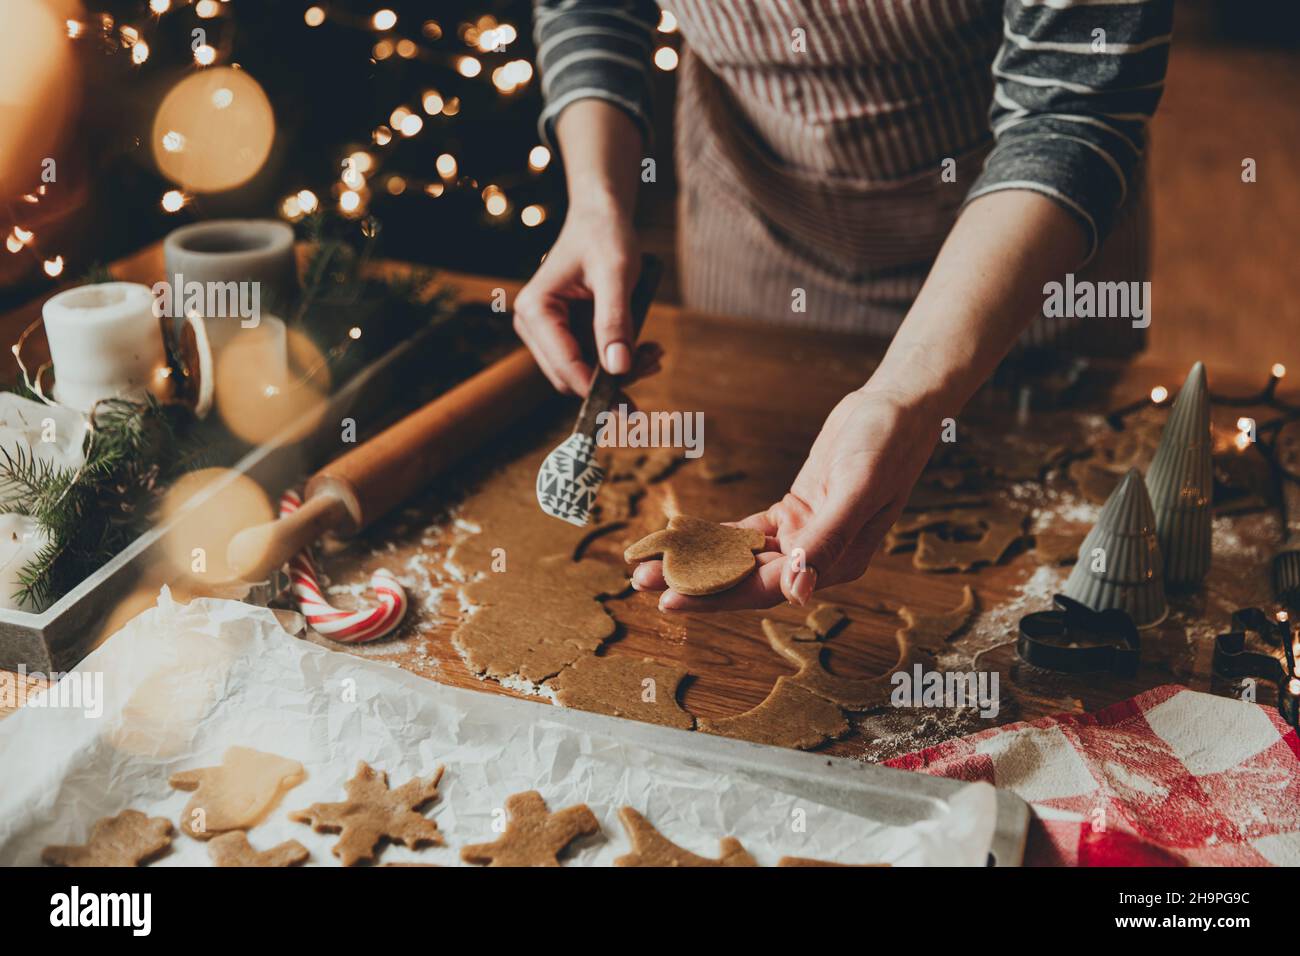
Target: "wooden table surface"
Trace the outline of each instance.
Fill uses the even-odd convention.
[[[663,373],[633,388],[639,407],[704,412],[706,450],[724,448],[742,465],[743,479],[718,484],[702,477],[699,462],[687,464],[652,486],[631,524],[594,542],[591,553],[615,560],[625,542],[662,523],[665,509],[728,521],[764,508],[783,494],[827,412],[844,394],[863,383],[877,359],[877,347],[854,337],[771,328],[661,305],[652,311],[642,339],[659,341],[666,349]],[[1046,581],[1034,550],[1017,547],[999,564],[973,573],[929,574],[913,569],[911,554],[880,555],[862,580],[818,593],[847,611],[851,624],[828,643],[830,670],[850,677],[884,673],[895,662],[898,621],[881,603],[939,612],[957,605],[968,583],[977,593],[978,615],[952,643],[952,665],[966,670],[977,653],[980,668],[1002,672],[1004,705],[995,722],[1111,703],[1170,681],[1228,692],[1208,675],[1209,642],[1238,602],[1266,598],[1274,519],[1268,514],[1251,516],[1223,531],[1247,543],[1216,563],[1209,589],[1175,604],[1179,612],[1159,634],[1148,633],[1141,672],[1129,680],[1101,674],[1069,679],[1017,664],[1011,641],[1020,614],[1049,606],[1052,581],[1063,581],[1065,568]],[[431,492],[354,541],[324,549],[323,569],[338,590],[358,589],[375,567],[391,566],[413,592],[411,619],[391,638],[353,652],[398,664],[441,682],[487,692],[518,694],[469,674],[449,640],[461,613],[456,592],[439,570],[449,536],[449,509],[471,480],[512,449],[541,440],[537,433],[499,442],[495,457],[438,482]],[[620,629],[603,653],[638,655],[680,665],[690,673],[679,700],[695,716],[722,717],[761,703],[777,676],[793,672],[761,636],[763,616],[797,623],[803,614],[792,607],[711,615],[660,615],[652,596],[632,594],[605,603]],[[1079,411],[1032,414],[1019,423],[994,391],[976,398],[958,424],[1002,441],[1057,442],[1073,425],[1148,394],[1155,383],[1176,389],[1186,371],[1145,358],[1107,369],[1109,379]],[[828,748],[831,752],[879,760],[989,725],[973,716],[908,710],[852,718],[853,732]],[[152,283],[163,274],[160,245],[113,266],[120,279]],[[513,296],[518,284],[484,277],[446,276],[465,301],[487,301],[498,287]],[[1208,357],[1212,384],[1222,390],[1258,388],[1262,377],[1218,369]],[[0,317],[0,333],[10,342],[38,312],[39,303]],[[1059,506],[1059,487],[1035,492],[1030,484],[1026,507]],[[577,408],[559,402],[552,416],[532,429],[562,424]],[[34,340],[31,354],[37,357],[44,343]]]

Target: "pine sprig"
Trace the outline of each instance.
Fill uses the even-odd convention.
[[[15,597],[32,606],[45,606],[95,571],[145,530],[153,502],[168,482],[180,473],[188,459],[177,431],[177,419],[189,413],[177,406],[163,406],[150,395],[141,401],[112,400],[99,403],[84,448],[87,460],[76,469],[38,459],[26,448],[0,449],[0,510],[28,515],[41,524],[49,543],[19,572],[20,592]]]

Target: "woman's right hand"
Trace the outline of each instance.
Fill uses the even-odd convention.
[[[643,347],[634,357],[630,299],[640,265],[635,235],[628,217],[615,204],[589,201],[572,205],[554,246],[515,301],[514,327],[552,384],[562,393],[585,395],[592,376],[592,369],[586,362],[570,324],[570,304],[580,300],[592,302],[595,344],[602,366],[613,374],[648,374],[657,365],[658,346]]]

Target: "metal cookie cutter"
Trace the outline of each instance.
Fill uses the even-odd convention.
[[[1300,682],[1297,678],[1295,653],[1290,617],[1277,619],[1257,607],[1238,609],[1231,617],[1231,632],[1216,636],[1213,658],[1213,667],[1216,673],[1229,678],[1253,678],[1273,682],[1277,685],[1278,709],[1283,718],[1294,727],[1300,725]],[[1255,633],[1266,646],[1280,649],[1281,655],[1246,649],[1247,636]]]
[[[1140,637],[1132,617],[1124,611],[1116,609],[1098,612],[1064,595],[1054,596],[1055,609],[1028,614],[1020,619],[1017,652],[1022,660],[1039,667],[1072,674],[1102,671],[1128,676],[1137,672],[1140,656]]]

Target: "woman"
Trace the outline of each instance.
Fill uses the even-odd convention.
[[[678,93],[679,246],[685,303],[690,307],[820,328],[893,334],[885,356],[869,380],[832,410],[787,496],[744,523],[770,536],[758,573],[734,590],[705,599],[664,592],[663,610],[702,610],[806,603],[815,589],[858,578],[905,503],[947,419],[955,416],[1021,336],[1030,341],[1113,340],[1134,323],[1115,317],[1072,326],[1043,316],[1045,285],[1107,258],[1119,259],[1128,279],[1143,279],[1142,157],[1146,126],[1162,94],[1172,19],[1172,0],[675,0],[673,10],[688,45]],[[637,265],[631,215],[647,158],[649,61],[658,12],[649,0],[536,0],[536,32],[546,105],[540,127],[563,156],[571,206],[555,245],[516,303],[516,328],[558,390],[582,394],[591,373],[568,326],[568,301],[592,299],[599,361],[612,373],[626,373],[656,356],[632,353],[627,301]],[[665,590],[661,566],[639,566],[633,583],[642,590]]]

